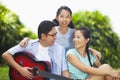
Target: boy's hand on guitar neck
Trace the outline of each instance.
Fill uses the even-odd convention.
[[[29,71],[33,69],[34,68],[26,67],[21,67],[19,70],[20,74],[25,77],[25,78],[30,79],[32,80],[34,77],[32,73]]]

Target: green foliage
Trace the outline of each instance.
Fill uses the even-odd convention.
[[[0,4],[0,54],[1,54],[8,49],[13,46],[19,43],[19,41],[23,39],[23,38],[27,36],[28,37],[32,38],[36,38],[37,37],[35,33],[32,32],[24,26],[25,25],[21,23],[18,16],[13,12],[6,8],[4,5]],[[0,63],[3,63],[3,61],[4,60],[0,60]],[[1,55],[0,58],[1,59]]]
[[[111,65],[111,66],[115,68],[119,68],[120,66],[120,41],[118,35],[114,32],[112,31],[111,26],[110,20],[109,17],[102,14],[98,11],[97,10],[92,12],[88,11],[79,11],[73,14],[73,20],[72,20],[76,28],[78,28],[82,26],[85,26],[89,28],[92,33],[91,47],[101,52],[102,54],[102,58],[101,62],[103,63],[107,63]]]

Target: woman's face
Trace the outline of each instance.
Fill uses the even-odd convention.
[[[85,37],[84,37],[82,32],[80,31],[82,30],[77,30],[74,32],[74,36],[73,40],[75,48],[85,48],[87,43],[88,43],[89,39],[90,38],[85,39]]]
[[[58,19],[59,25],[60,26],[67,27],[69,24],[71,20],[71,15],[69,11],[64,9],[62,10],[61,10],[60,14],[57,16],[56,17],[57,21]]]

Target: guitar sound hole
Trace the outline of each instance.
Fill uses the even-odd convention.
[[[23,66],[23,60],[21,58],[19,64],[21,66]],[[21,76],[21,75],[18,71],[18,75]]]
[[[18,71],[18,76],[22,76],[21,75]]]
[[[37,76],[39,73],[39,68],[35,66],[34,65],[32,72],[34,76]]]
[[[23,60],[21,59],[19,63],[20,66],[23,66]]]

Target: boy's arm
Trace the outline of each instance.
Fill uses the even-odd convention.
[[[19,72],[20,72],[20,74],[28,79],[32,79],[34,77],[31,72],[30,73],[28,69],[32,70],[32,68],[28,67],[22,67],[15,61],[13,57],[9,51],[7,51],[3,53],[2,56],[3,59],[6,60],[7,63]]]

